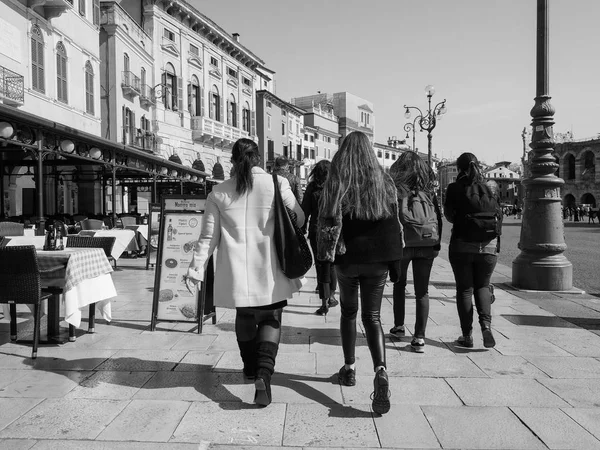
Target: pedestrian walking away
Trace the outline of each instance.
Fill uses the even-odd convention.
[[[469,348],[473,346],[472,328],[473,316],[472,296],[474,296],[485,348],[495,347],[495,341],[491,327],[492,316],[491,305],[494,301],[494,292],[490,279],[497,262],[497,253],[500,249],[500,240],[502,221],[502,214],[497,186],[494,181],[484,182],[477,158],[471,153],[463,153],[457,160],[458,175],[456,181],[448,186],[444,207],[445,217],[453,224],[449,247],[449,260],[454,273],[457,296],[456,301],[462,334],[457,340],[458,345]]]
[[[423,353],[425,349],[425,336],[429,310],[429,298],[428,291],[431,271],[434,260],[439,255],[442,230],[442,219],[440,207],[434,191],[435,174],[429,165],[414,152],[404,152],[390,168],[390,174],[393,179],[398,192],[399,217],[403,226],[404,246],[399,277],[393,288],[394,327],[390,331],[390,335],[401,336],[405,335],[405,311],[407,276],[409,266],[412,262],[414,288],[416,300],[416,317],[411,345],[412,350],[418,353]]]
[[[338,372],[338,381],[347,386],[354,386],[357,382],[355,376],[357,327],[356,320],[359,308],[359,289],[361,316],[375,373],[372,406],[374,413],[385,414],[390,410],[390,397],[388,377],[386,370],[385,339],[380,318],[380,313],[384,287],[391,267],[391,279],[396,282],[402,253],[402,242],[401,227],[398,218],[397,192],[392,179],[379,164],[366,135],[361,132],[352,132],[344,138],[332,161],[330,172],[322,193],[318,222],[317,259],[323,261],[323,281],[326,295],[329,288],[327,265],[334,263],[338,280],[341,313],[340,326],[344,364]]]
[[[289,183],[291,190],[298,201],[301,202],[302,198],[301,182],[299,177],[291,172],[289,169],[289,161],[287,157],[283,156],[280,156],[275,159],[275,168],[272,172],[287,179]]]
[[[258,146],[253,140],[241,139],[234,144],[232,151],[233,177],[214,187],[207,198],[201,233],[195,247],[193,258],[187,273],[186,282],[191,290],[203,279],[208,261],[214,250],[218,251],[215,267],[214,295],[216,306],[236,309],[235,332],[243,364],[244,377],[255,382],[255,403],[264,407],[271,403],[271,380],[279,347],[283,309],[294,293],[298,292],[301,286],[300,279],[288,279],[280,269],[274,242],[274,184],[272,176],[259,167],[260,159]],[[295,212],[300,228],[304,223],[304,214],[285,177],[277,177],[282,198],[287,208]]]
[[[327,178],[330,168],[331,162],[327,160],[321,160],[313,168],[309,176],[309,183],[304,194],[302,202],[302,207],[306,217],[305,230],[308,222],[308,230],[309,240],[313,254],[316,255],[317,251],[317,223],[319,212],[319,203],[324,184]],[[325,296],[323,284],[323,265],[318,259],[314,258],[317,277],[317,291],[321,300],[321,305],[316,312],[317,315],[326,315],[331,307],[337,306],[338,302],[334,295],[337,287],[337,280],[334,265],[327,265],[329,272],[329,284],[330,292],[328,296]]]

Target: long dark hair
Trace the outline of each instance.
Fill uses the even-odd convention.
[[[252,167],[257,166],[260,161],[259,150],[257,145],[253,140],[242,138],[235,142],[232,151],[231,161],[233,165],[234,174],[236,181],[236,190],[237,194],[242,195],[247,192],[252,190],[253,184]]]
[[[477,182],[481,182],[483,178],[477,157],[473,153],[465,152],[458,157],[456,164],[459,172],[459,176],[465,176],[470,183]]]
[[[319,215],[326,218],[335,216],[340,208],[343,215],[353,218],[372,221],[390,217],[394,214],[394,207],[397,203],[397,191],[390,176],[384,172],[376,157],[371,144],[366,135],[358,130],[347,135],[343,140],[339,149],[332,159],[330,173],[324,185]]]
[[[398,190],[399,196],[404,197],[411,191],[424,191],[430,193],[434,192],[434,187],[435,175],[432,169],[416,152],[410,151],[406,151],[400,155],[398,159],[394,162],[390,168],[390,175],[394,181],[395,185]]]
[[[314,166],[309,175],[309,180],[313,183],[318,187],[321,188],[324,184],[327,179],[331,166],[331,162],[327,160],[321,160]]]

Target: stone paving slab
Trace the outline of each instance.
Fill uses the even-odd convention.
[[[597,359],[586,357],[554,357],[530,356],[526,358],[530,363],[537,367],[552,378],[598,378],[600,374],[600,363]]]
[[[390,409],[390,413],[374,418],[377,431],[382,447],[395,448],[427,448],[431,449],[436,448],[440,448],[440,444],[426,417],[420,407],[416,405],[395,405]]]
[[[59,398],[64,396],[76,387],[87,378],[92,375],[92,372],[72,371],[54,371],[50,372],[30,370],[23,370],[18,378],[0,390],[0,397],[46,398]]]
[[[564,408],[563,411],[590,433],[600,440],[600,409],[596,408]]]
[[[422,409],[442,448],[478,449],[546,449],[545,445],[507,408],[501,407],[457,407],[423,406]]]
[[[577,407],[593,407],[600,408],[600,378],[595,379],[543,379],[538,381],[566,401],[572,406]]]
[[[104,371],[100,371],[94,373],[65,395],[65,398],[83,398],[123,400],[132,398],[147,381],[154,376],[154,372]]]
[[[600,441],[587,431],[574,420],[559,408],[518,408],[513,407],[512,410],[523,422],[530,430],[538,436],[549,449],[596,449],[600,448]]]

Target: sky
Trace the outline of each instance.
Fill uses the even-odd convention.
[[[321,92],[329,93],[347,91],[374,103],[375,142],[386,143],[389,136],[406,137],[403,104],[427,109],[426,85],[435,85],[434,103],[447,99],[447,112],[433,131],[432,152],[441,158],[456,159],[462,152],[470,151],[489,165],[499,161],[519,162],[523,148],[522,131],[531,124],[530,112],[535,99],[536,23],[536,0],[530,0],[240,0],[187,0],[197,9],[215,22],[228,33],[239,33],[241,43],[264,61],[266,66],[276,72],[276,95],[285,100]],[[549,77],[551,102],[555,109],[555,133],[572,131],[575,139],[593,137],[600,133],[600,28],[596,25],[600,12],[600,0],[549,0]],[[416,145],[419,151],[427,152],[427,133],[416,133]]]

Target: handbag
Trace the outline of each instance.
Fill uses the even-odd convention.
[[[274,237],[276,250],[279,263],[283,272],[287,278],[293,279],[302,277],[312,267],[312,255],[306,238],[297,225],[295,213],[287,208],[284,203],[281,194],[276,174],[273,174],[274,190],[274,210],[275,222]]]

